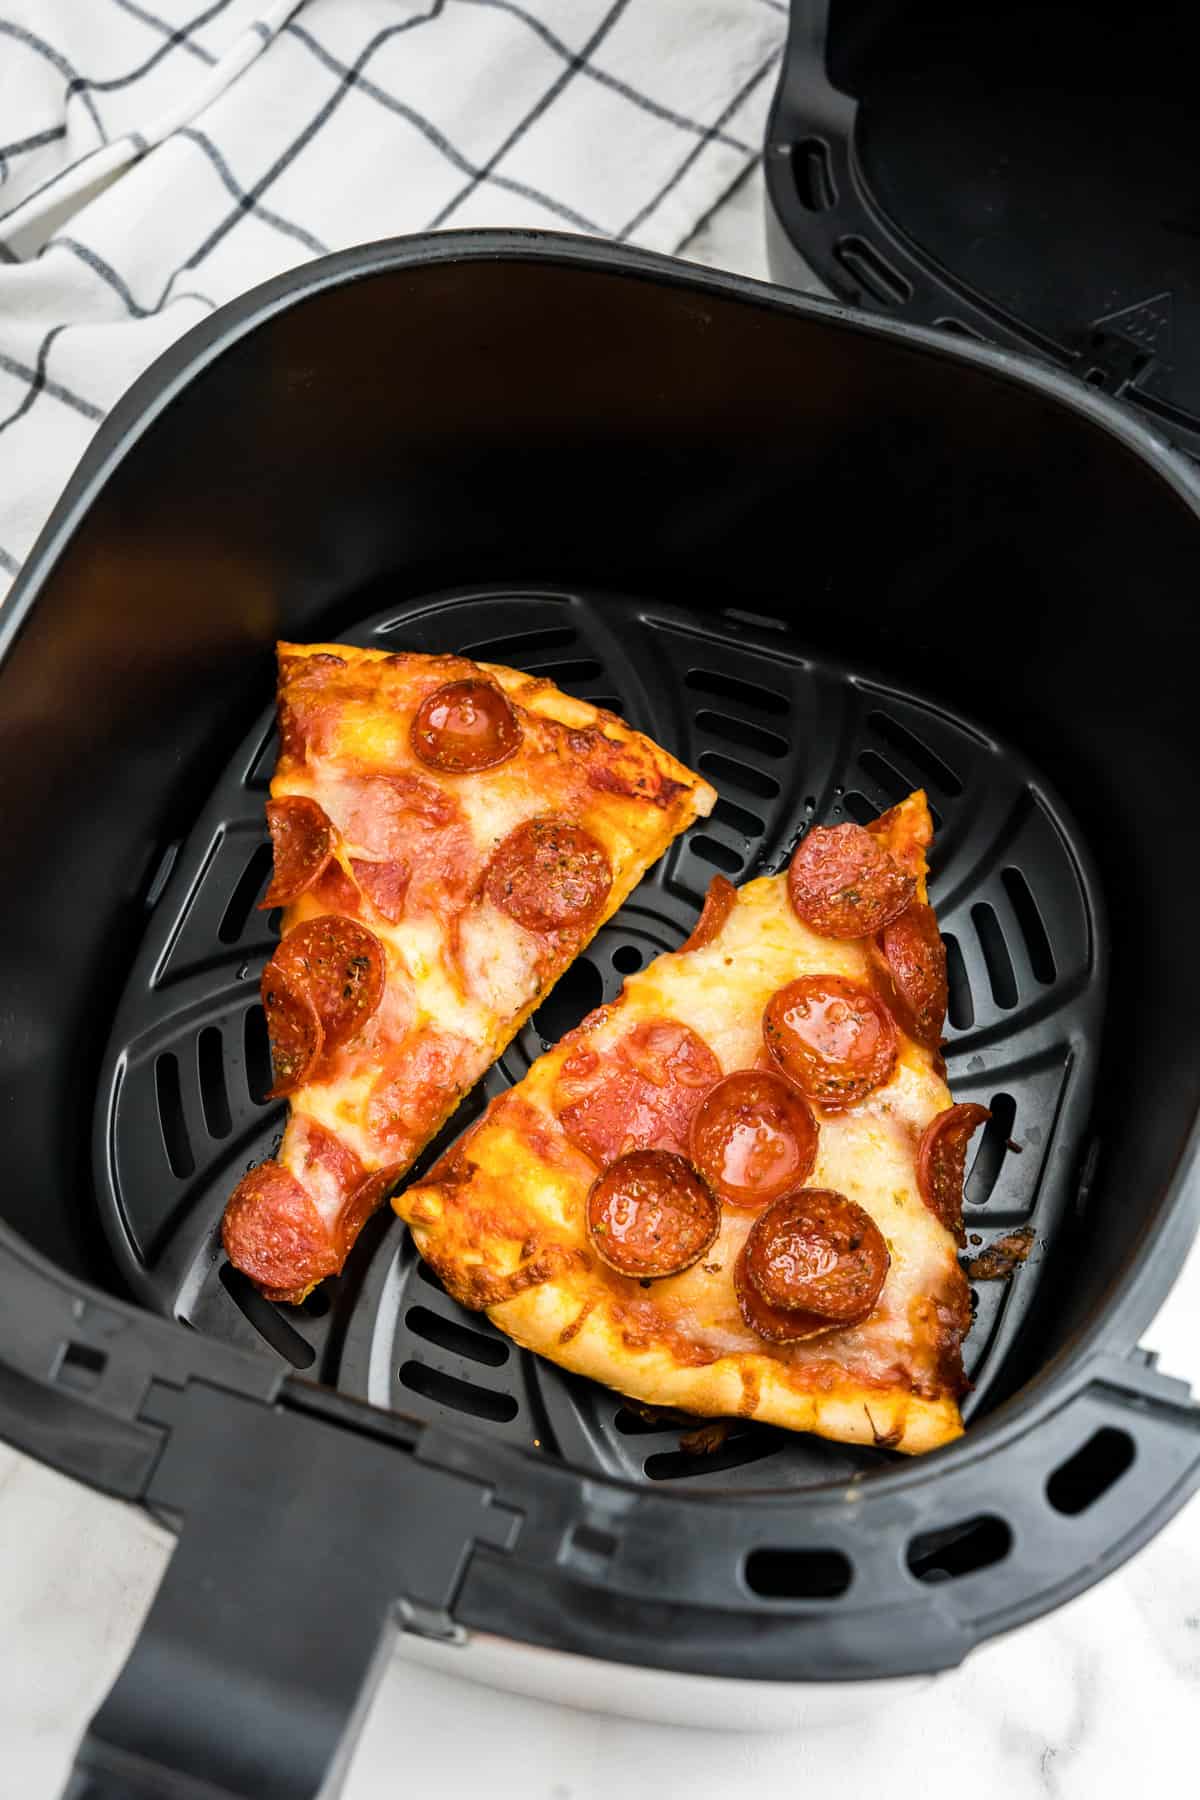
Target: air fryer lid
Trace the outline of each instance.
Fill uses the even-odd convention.
[[[789,54],[768,136],[768,179],[782,232],[837,294],[856,303],[1046,356],[1090,383],[1139,407],[1157,427],[1193,453],[1200,452],[1200,234],[1196,209],[1195,72],[1200,54],[1200,21],[1194,9],[1161,2],[1123,14],[1072,3],[1020,0],[1014,5],[793,0]],[[780,278],[801,279],[794,255],[780,241],[773,267]]]
[[[1092,1582],[1151,1534],[1200,1478],[1196,1409],[1133,1348],[1194,1235],[1192,1061],[1198,983],[1189,884],[1139,878],[1194,793],[1197,770],[1191,699],[1162,673],[1199,652],[1197,487],[1136,425],[1057,376],[737,280],[576,241],[482,236],[374,246],[297,272],[230,308],[168,353],[102,431],[27,568],[7,621],[0,674],[1,990],[17,1029],[0,1034],[5,1231],[0,1240],[0,1417],[5,1435],[67,1471],[153,1507],[182,1533],[144,1633],[85,1745],[83,1763],[126,1783],[169,1768],[230,1794],[311,1794],[335,1749],[388,1618],[452,1643],[473,1629],[634,1664],[787,1682],[930,1671]],[[727,1469],[680,1478],[673,1446],[621,1431],[614,1397],[552,1390],[412,1270],[397,1226],[364,1243],[358,1302],[283,1321],[294,1337],[276,1347],[203,1253],[222,1173],[257,1154],[272,1125],[253,1093],[252,967],[270,948],[252,914],[274,637],[378,634],[497,647],[621,705],[719,778],[726,810],[685,843],[590,966],[603,985],[628,957],[682,937],[709,867],[778,862],[806,818],[877,804],[923,773],[944,821],[941,903],[968,967],[963,1081],[1009,1093],[1070,1153],[997,1157],[991,1205],[1025,1206],[1046,1223],[1050,1254],[1019,1277],[981,1355],[979,1411],[965,1440],[917,1463],[819,1467],[823,1447],[797,1440]],[[93,1192],[106,1209],[125,1279],[98,1254]],[[450,1404],[462,1391],[507,1396],[503,1418]],[[1114,976],[1104,1031],[1096,1012],[1109,932]],[[1077,592],[1089,594],[1094,629],[1078,629]],[[1110,636],[1138,603],[1140,631]]]

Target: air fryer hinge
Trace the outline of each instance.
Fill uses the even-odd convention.
[[[179,1523],[179,1541],[135,1647],[79,1750],[75,1793],[104,1793],[106,1780],[120,1791],[178,1800],[199,1793],[212,1800],[327,1800],[342,1763],[339,1753],[396,1625],[454,1642],[453,1604],[475,1545],[503,1554],[516,1544],[522,1520],[482,1483],[414,1456],[411,1425],[342,1402],[330,1418],[319,1397],[287,1393],[279,1404],[265,1404],[194,1380],[180,1389],[154,1384],[143,1414],[164,1433],[163,1449],[145,1493],[146,1504]]]

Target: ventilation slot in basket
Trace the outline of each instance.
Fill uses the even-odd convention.
[[[1124,1430],[1104,1426],[1049,1477],[1046,1489],[1048,1501],[1055,1510],[1067,1516],[1077,1516],[1101,1499],[1131,1467],[1135,1458],[1135,1442]]]
[[[716,802],[711,816],[714,820],[724,824],[747,838],[760,838],[765,830],[764,822],[755,814],[722,797]]]
[[[880,739],[915,770],[923,782],[938,789],[949,798],[956,798],[964,792],[963,780],[930,747],[892,717],[878,710],[869,715],[868,723]]]
[[[164,1051],[157,1056],[154,1067],[155,1095],[165,1153],[170,1170],[177,1178],[184,1179],[194,1173],[195,1163],[183,1108],[178,1059],[172,1051]]]
[[[533,665],[539,677],[553,681],[560,685],[576,684],[596,679],[605,673],[599,661],[587,657],[571,660],[544,663],[538,662]]]
[[[720,753],[706,750],[699,757],[699,769],[719,782],[733,783],[748,793],[765,800],[773,800],[780,792],[780,784],[773,776]]]
[[[987,971],[993,999],[998,1008],[1009,1010],[1017,1004],[1018,992],[1011,960],[1000,923],[993,908],[986,902],[979,902],[971,907],[971,917]]]
[[[264,1297],[243,1273],[227,1262],[220,1267],[219,1279],[226,1292],[247,1320],[271,1348],[298,1370],[308,1369],[315,1362],[315,1350],[294,1328],[275,1305]]]
[[[1043,985],[1051,985],[1056,977],[1056,967],[1050,943],[1034,897],[1022,873],[1014,867],[1006,867],[1002,874],[1003,885],[1022,935],[1032,971],[1036,980]]]
[[[1012,1532],[1007,1523],[996,1515],[981,1515],[957,1525],[920,1534],[910,1540],[906,1559],[909,1570],[921,1582],[935,1583],[962,1578],[1000,1562],[1008,1555],[1012,1545]]]
[[[764,1549],[752,1551],[747,1557],[744,1570],[746,1582],[753,1592],[765,1598],[782,1599],[831,1599],[842,1595],[849,1588],[853,1571],[849,1560],[841,1551],[813,1549]]]
[[[420,1306],[410,1307],[405,1316],[405,1324],[417,1336],[450,1354],[494,1368],[502,1366],[508,1360],[510,1349],[508,1341],[500,1336],[490,1336]]]
[[[519,1410],[517,1401],[512,1394],[479,1387],[421,1363],[409,1360],[399,1369],[399,1379],[405,1387],[424,1398],[463,1414],[499,1424],[511,1422]]]
[[[243,1027],[245,1068],[247,1089],[253,1103],[260,1106],[266,1104],[273,1082],[269,1036],[265,1014],[260,1006],[254,1005],[246,1010]]]
[[[728,876],[740,873],[744,861],[743,857],[719,841],[699,834],[690,840],[690,847],[694,855],[700,860]]]
[[[272,867],[272,851],[270,843],[262,843],[256,846],[234,888],[218,927],[218,938],[223,945],[236,944],[242,936],[269,879]]]
[[[696,727],[703,732],[759,754],[778,759],[788,755],[790,747],[788,741],[771,731],[725,714],[704,710],[697,714]]]
[[[791,703],[787,697],[764,686],[754,685],[719,671],[692,669],[685,677],[685,687],[714,698],[738,701],[755,711],[786,715],[791,709]]]
[[[1016,1116],[1016,1102],[1010,1094],[1000,1093],[990,1099],[991,1117],[984,1126],[970,1174],[965,1186],[964,1197],[968,1204],[979,1208],[986,1205],[997,1185],[1013,1134]]]
[[[858,759],[859,768],[878,785],[893,804],[905,799],[912,790],[912,785],[908,778],[890,764],[885,758],[875,751],[868,749],[862,752]]]
[[[221,1031],[217,1026],[209,1025],[202,1028],[197,1041],[197,1059],[201,1101],[207,1130],[212,1138],[219,1140],[227,1136],[231,1129],[231,1117],[225,1082],[223,1040]]]
[[[974,1006],[965,962],[957,939],[949,933],[943,933],[947,959],[948,1001],[948,1017],[950,1025],[957,1031],[969,1030],[974,1022]]]
[[[577,633],[573,626],[556,626],[515,633],[494,639],[470,644],[462,648],[460,655],[481,661],[527,663],[532,655],[539,650],[564,647],[576,641]]]
[[[844,794],[843,803],[844,809],[853,821],[865,826],[879,817],[879,808],[863,794],[855,789]]]

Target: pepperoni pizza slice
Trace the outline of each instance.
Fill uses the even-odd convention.
[[[279,751],[267,812],[275,867],[263,905],[283,907],[281,942],[264,971],[261,990],[270,1036],[275,1096],[290,1099],[290,1115],[278,1155],[244,1175],[224,1212],[223,1243],[230,1260],[273,1299],[299,1301],[323,1278],[340,1270],[360,1228],[557,979],[677,835],[716,801],[713,788],[619,718],[528,674],[463,658],[327,645],[279,645]]]
[[[716,877],[689,942],[630,977],[617,1001],[594,1012],[491,1108],[424,1180],[393,1201],[424,1255],[452,1294],[530,1349],[641,1401],[714,1416],[740,1415],[845,1441],[923,1452],[960,1434],[961,1343],[971,1321],[968,1286],[958,1264],[966,1147],[985,1109],[952,1103],[939,1047],[947,1000],[945,954],[924,884],[932,824],[922,792],[870,825],[810,829],[785,874],[753,880],[739,891]]]

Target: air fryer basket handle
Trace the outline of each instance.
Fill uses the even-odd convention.
[[[145,1414],[169,1435],[145,1499],[181,1525],[180,1544],[128,1661],[86,1734],[67,1793],[71,1800],[306,1800],[337,1793],[360,1716],[396,1624],[457,1642],[472,1628],[601,1659],[713,1675],[813,1681],[928,1672],[955,1664],[981,1639],[1046,1611],[1125,1559],[1200,1485],[1200,1407],[1139,1354],[1103,1358],[1006,1443],[925,1458],[857,1491],[853,1509],[841,1489],[799,1522],[785,1495],[714,1497],[694,1504],[689,1528],[681,1531],[677,1497],[584,1479],[559,1463],[371,1411],[327,1391],[288,1382],[272,1406],[194,1380],[182,1389],[153,1387]],[[759,1546],[802,1559],[817,1547],[845,1558],[857,1579],[820,1609],[811,1598],[760,1597],[746,1581],[747,1555]]]

